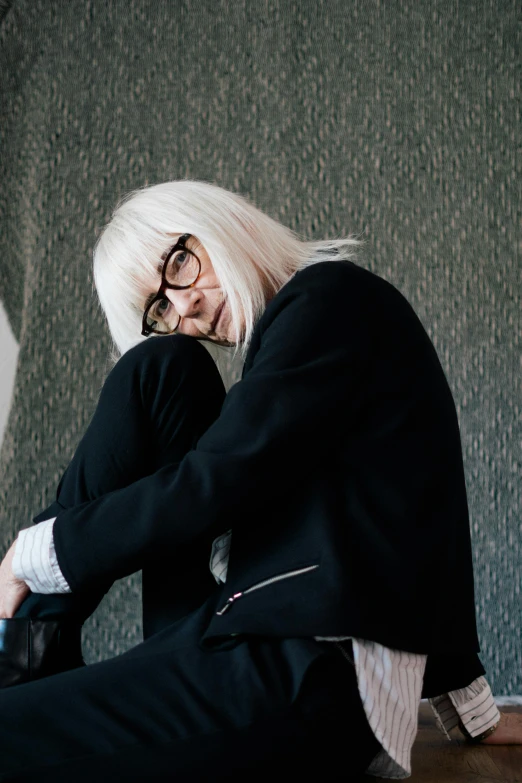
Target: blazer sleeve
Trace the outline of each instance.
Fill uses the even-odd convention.
[[[334,274],[320,274],[311,269],[299,273],[301,284],[290,282],[270,303],[258,325],[259,345],[244,378],[230,389],[219,417],[181,462],[170,464],[124,488],[59,513],[54,524],[54,542],[61,571],[73,591],[88,588],[104,580],[121,578],[140,569],[148,559],[177,547],[184,542],[205,532],[219,534],[232,525],[248,524],[248,508],[255,502],[257,513],[266,509],[285,491],[287,482],[300,480],[329,447],[333,438],[339,438],[339,421],[346,422],[356,414],[358,402],[363,397],[362,382],[367,357],[371,354],[370,335],[363,297]]]

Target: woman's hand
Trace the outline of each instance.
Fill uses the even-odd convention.
[[[517,712],[501,712],[499,725],[493,733],[480,742],[481,745],[503,745],[522,744],[522,714]]]
[[[24,581],[19,579],[13,574],[12,567],[12,563],[16,541],[11,546],[0,566],[0,619],[9,619],[13,617],[18,609],[29,593],[30,589]]]

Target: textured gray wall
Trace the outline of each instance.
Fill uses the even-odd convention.
[[[15,0],[0,26],[2,113],[0,293],[20,343],[20,360],[12,410],[1,455],[1,531],[5,549],[15,533],[52,499],[55,487],[91,415],[107,369],[108,337],[93,298],[90,258],[96,235],[120,195],[142,184],[184,177],[207,180],[249,196],[259,207],[311,239],[362,231],[369,242],[360,263],[394,283],[411,301],[434,341],[455,397],[460,419],[472,524],[478,624],[484,662],[495,696],[522,694],[520,466],[520,272],[515,233],[520,223],[520,179],[516,180],[520,109],[518,2],[497,0],[361,0],[236,2],[227,0],[169,2],[113,0]],[[136,643],[140,635],[139,577],[119,581],[87,626],[85,640],[90,661],[112,655]]]

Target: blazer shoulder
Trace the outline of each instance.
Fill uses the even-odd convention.
[[[275,344],[281,348],[297,328],[306,323],[307,340],[311,351],[317,348],[315,340],[321,338],[321,352],[328,350],[332,352],[347,345],[358,345],[363,349],[376,341],[400,339],[414,339],[422,325],[409,302],[394,285],[367,269],[351,261],[339,261],[317,262],[296,272],[267,305],[254,330],[243,368],[243,377],[251,366],[258,351],[264,346]]]
[[[280,290],[266,309],[275,311],[301,295],[306,295],[306,300],[315,299],[319,307],[327,309],[332,307],[335,303],[353,308],[370,307],[375,312],[374,306],[395,307],[405,306],[411,309],[411,305],[400,291],[391,283],[368,269],[348,260],[314,263],[296,272],[292,277]]]

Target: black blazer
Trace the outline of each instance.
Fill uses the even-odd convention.
[[[281,636],[352,636],[376,641],[388,647],[431,655],[431,660],[466,662],[460,688],[485,671],[475,655],[479,650],[476,625],[470,533],[459,429],[453,398],[434,347],[412,307],[394,286],[352,262],[317,263],[297,273],[270,302],[255,328],[241,380],[228,392],[220,416],[182,461],[95,501],[59,513],[53,533],[59,564],[73,591],[133,573],[159,552],[173,551],[191,536],[233,530],[228,576],[203,639],[206,644],[243,632]],[[455,668],[435,667],[445,681]]]

